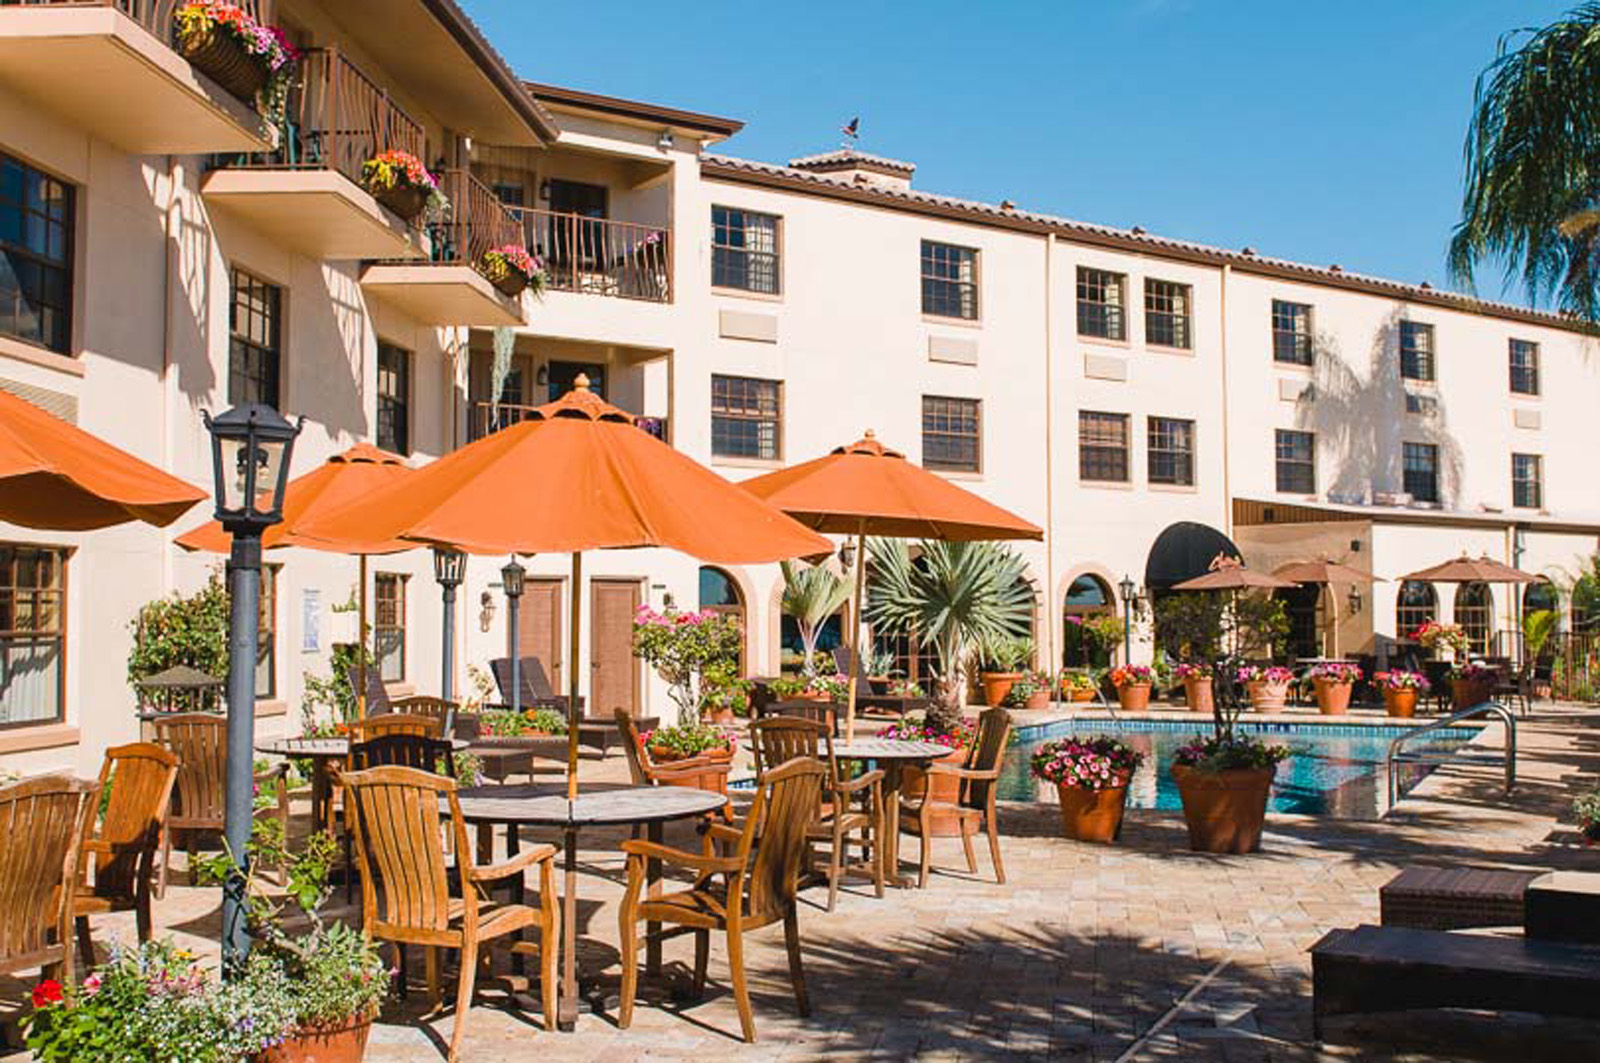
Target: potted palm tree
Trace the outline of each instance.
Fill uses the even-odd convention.
[[[1033,660],[1034,646],[1031,638],[1002,635],[985,641],[979,645],[979,676],[986,706],[995,707],[1004,703],[1013,686],[1024,678],[1023,669]]]

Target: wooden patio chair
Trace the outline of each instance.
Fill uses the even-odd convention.
[[[86,822],[93,813],[99,785],[60,774],[26,780],[0,789],[0,917],[0,975],[37,967],[67,984],[73,981],[74,958],[70,942],[72,884],[77,881],[79,855]]]
[[[639,921],[658,922],[692,929],[696,933],[694,983],[696,993],[704,990],[711,931],[726,933],[730,973],[744,1041],[752,1044],[756,1038],[744,966],[744,932],[783,922],[791,979],[800,1015],[811,1013],[801,960],[796,894],[808,827],[813,820],[826,774],[825,766],[814,758],[796,758],[765,773],[742,826],[714,825],[708,829],[703,853],[692,853],[636,839],[622,843],[627,856],[627,885],[619,916],[623,967],[618,1026],[625,1029],[631,1024],[638,977]],[[696,871],[698,876],[690,888],[661,895],[645,896],[648,860]],[[731,847],[729,856],[716,855],[712,846],[719,841]]]
[[[156,887],[156,897],[164,896],[169,869],[173,836],[180,831],[186,832],[187,851],[192,859],[194,835],[199,832],[222,832],[224,825],[226,746],[226,717],[214,714],[186,713],[169,716],[155,721],[158,742],[180,758],[173,802],[163,833],[161,868]],[[275,797],[272,806],[256,810],[255,816],[269,815],[277,819],[287,839],[289,810],[286,781],[287,761],[252,774],[257,787]],[[280,880],[286,873],[286,866],[279,865]]]
[[[72,905],[80,960],[86,971],[95,963],[88,916],[134,910],[138,941],[149,942],[152,930],[151,898],[154,885],[156,856],[179,768],[178,755],[155,743],[136,743],[107,749],[98,783],[110,795],[98,824],[91,814],[86,827]]]
[[[470,864],[472,850],[452,779],[405,767],[389,766],[342,774],[361,872],[363,931],[371,938],[394,943],[398,955],[407,944],[425,947],[429,1002],[436,1009],[440,1002],[438,948],[460,949],[457,1001],[449,1057],[458,1060],[479,967],[487,943],[538,927],[539,942],[512,941],[513,952],[538,954],[542,1003],[547,1030],[556,1028],[556,965],[561,926],[554,879],[555,846],[540,844],[498,865]],[[523,873],[537,865],[539,873],[539,906],[492,901],[483,886]],[[450,871],[443,841],[444,828],[451,833],[462,889],[460,899],[449,896]]]
[[[426,714],[414,714],[391,712],[351,722],[349,736],[352,745],[391,735],[409,735],[437,739],[443,738],[443,717]]]
[[[774,716],[751,722],[750,737],[758,778],[767,766],[781,764],[800,756],[822,760],[828,770],[814,819],[807,831],[808,842],[826,842],[829,847],[826,875],[828,886],[827,911],[835,910],[839,879],[846,874],[863,874],[873,882],[876,898],[884,896],[882,770],[874,770],[849,781],[842,778],[834,752],[832,720],[823,723],[789,716]],[[848,850],[854,833],[862,852],[862,860],[851,862]]]
[[[435,774],[441,774],[453,778],[455,769],[452,745],[448,740],[404,732],[376,736],[365,741],[352,743],[344,771],[362,771],[378,767],[399,766]],[[347,821],[342,834],[346,872],[346,901],[354,900],[354,869],[352,832]],[[333,814],[343,815],[342,801]]]
[[[929,784],[936,775],[954,775],[960,780],[960,793],[955,803],[931,799],[931,786],[920,795],[907,795],[901,805],[900,828],[918,837],[920,842],[919,888],[925,888],[931,864],[931,843],[933,819],[938,813],[957,818],[970,874],[978,870],[971,839],[981,827],[987,834],[997,884],[1006,882],[1001,855],[995,804],[996,786],[1012,727],[1010,715],[1005,709],[993,708],[980,713],[977,736],[962,767],[935,762],[923,771]]]
[[[447,723],[453,723],[460,710],[460,703],[431,695],[411,695],[392,699],[391,705],[394,713],[414,716],[424,716],[439,719],[441,727],[441,735],[447,729]]]

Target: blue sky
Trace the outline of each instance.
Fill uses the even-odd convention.
[[[929,191],[997,202],[1231,247],[1444,287],[1444,252],[1460,203],[1461,150],[1475,79],[1505,30],[1549,23],[1571,4],[1541,0],[1430,0],[1293,3],[1258,0],[1063,0],[1051,3],[857,3],[531,4],[523,0],[463,0],[520,74],[533,79],[739,118],[748,128],[717,150],[771,162],[838,146],[838,126],[859,113],[862,149],[917,163],[916,187]],[[1500,272],[1492,267],[1478,277],[1480,294],[1501,296]],[[1515,285],[1503,294],[1524,301]]]

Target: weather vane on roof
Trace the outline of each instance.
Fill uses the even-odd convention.
[[[841,130],[846,139],[841,146],[846,150],[854,149],[858,145],[860,120],[859,116],[854,116]]]

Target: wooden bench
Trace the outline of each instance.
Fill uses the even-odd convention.
[[[1380,889],[1380,920],[1383,926],[1441,930],[1481,927],[1524,925],[1524,896],[1529,884],[1543,872],[1487,868],[1407,866]]]
[[[1363,925],[1352,929],[1333,929],[1312,947],[1314,1035],[1321,1040],[1323,1020],[1332,1015],[1434,1008],[1464,1008],[1600,1019],[1600,947],[1422,929]]]

